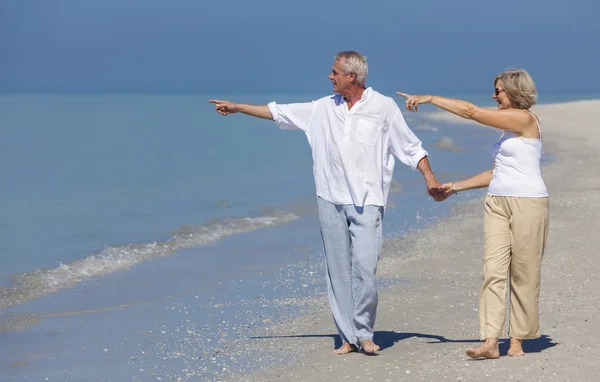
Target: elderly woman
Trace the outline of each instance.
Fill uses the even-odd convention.
[[[498,340],[503,329],[505,319],[507,278],[510,284],[509,356],[523,356],[522,340],[540,338],[538,314],[541,264],[547,237],[549,218],[549,201],[547,189],[541,174],[540,161],[542,150],[542,135],[538,118],[528,110],[536,103],[537,97],[535,83],[525,70],[518,69],[502,72],[494,80],[495,90],[492,98],[497,102],[497,110],[479,107],[465,101],[429,95],[412,96],[402,93],[397,94],[406,98],[406,109],[416,112],[419,104],[429,103],[457,115],[503,131],[501,136],[491,150],[495,159],[494,168],[467,179],[444,184],[443,188],[448,196],[465,190],[488,187],[488,192],[485,198],[483,280],[479,303],[481,347],[467,349],[466,354],[473,358],[499,358]]]

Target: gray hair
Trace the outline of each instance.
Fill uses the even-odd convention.
[[[356,83],[362,86],[365,86],[366,78],[368,74],[368,70],[367,57],[355,51],[344,51],[333,54],[335,60],[343,59],[343,69],[346,74],[355,73],[356,77]]]
[[[523,69],[510,69],[497,75],[494,81],[495,87],[499,80],[500,81],[512,105],[520,109],[528,109],[537,103],[537,92],[535,84],[528,72]]]

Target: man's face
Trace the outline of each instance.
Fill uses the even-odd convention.
[[[339,59],[334,62],[331,73],[328,77],[333,83],[333,92],[343,95],[351,86],[356,76],[355,73],[345,74],[343,68],[343,59]]]

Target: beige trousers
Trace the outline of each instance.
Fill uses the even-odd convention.
[[[541,265],[548,232],[549,218],[549,198],[508,197],[488,195],[485,200],[483,280],[480,296],[480,331],[481,339],[500,338],[506,315],[507,284],[510,284],[510,308],[509,337],[521,339],[540,338],[538,311],[541,270]]]

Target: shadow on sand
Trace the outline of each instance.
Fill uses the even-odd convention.
[[[411,338],[422,338],[431,339],[427,343],[433,344],[442,343],[456,343],[475,344],[481,341],[477,339],[448,339],[442,336],[418,333],[406,333],[390,331],[376,331],[374,334],[374,342],[380,346],[381,351],[394,346],[397,342]],[[527,340],[523,342],[523,350],[527,353],[538,353],[557,345],[550,337],[543,335],[539,339]],[[305,335],[275,336],[260,336],[250,337],[250,339],[273,339],[277,338],[281,339],[288,338],[323,338],[328,337],[334,339],[334,347],[338,349],[342,344],[340,337],[336,334],[323,334],[315,335],[307,334]],[[509,345],[509,338],[499,340],[500,355],[506,355]]]

